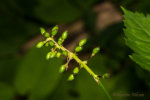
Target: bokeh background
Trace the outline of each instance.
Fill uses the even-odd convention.
[[[44,39],[44,37],[40,35],[39,27],[45,27],[48,32],[56,23],[60,27],[58,36],[55,38],[58,38],[64,30],[69,30],[69,36],[63,45],[71,51],[72,51],[78,42],[83,38],[87,38],[88,40],[87,44],[84,49],[80,54],[80,59],[87,59],[95,45],[101,47],[101,52],[93,58],[89,60],[88,64],[97,74],[101,75],[105,73],[111,73],[111,79],[101,79],[104,85],[111,95],[114,100],[149,100],[150,96],[150,73],[144,70],[138,65],[131,60],[128,57],[133,51],[128,48],[124,42],[123,23],[123,14],[120,8],[122,6],[132,11],[138,11],[146,14],[150,13],[150,0],[0,0],[0,100],[108,100],[102,89],[94,82],[92,77],[83,69],[79,73],[72,82],[68,82],[67,79],[68,75],[72,72],[72,68],[77,65],[73,62],[70,63],[70,70],[61,75],[58,71],[60,66],[64,63],[65,59],[61,58],[59,59],[55,58],[49,61],[45,60],[45,55],[51,48],[43,48],[39,49],[35,48],[36,43]]]

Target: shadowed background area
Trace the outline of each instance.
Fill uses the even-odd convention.
[[[150,73],[144,70],[135,63],[128,57],[133,51],[128,48],[125,43],[123,30],[124,26],[122,21],[123,19],[123,14],[120,8],[122,6],[132,11],[138,11],[145,14],[150,13],[150,0],[1,0],[0,3],[0,100],[108,100],[102,89],[94,82],[92,77],[83,69],[79,73],[72,82],[68,82],[67,79],[68,75],[72,72],[72,68],[77,66],[74,62],[71,62],[69,66],[69,70],[62,74],[58,72],[59,69],[66,59],[62,58],[55,58],[47,61],[45,57],[50,50],[50,47],[38,49],[34,46],[40,41],[45,39],[40,33],[40,27],[44,27],[49,32],[54,25],[59,25],[59,32],[56,39],[60,36],[63,31],[68,30],[68,37],[64,43],[64,46],[71,51],[73,51],[78,42],[83,38],[88,38],[87,44],[84,47],[83,51],[79,53],[79,57],[84,60],[87,59],[94,47],[100,46],[101,50],[99,54],[89,60],[88,65],[95,72],[100,75],[107,73],[111,74],[111,79],[101,79],[104,85],[111,95],[114,100],[148,100],[150,97]]]

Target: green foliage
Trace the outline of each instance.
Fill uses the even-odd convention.
[[[8,85],[4,83],[1,83],[0,81],[0,100],[12,100],[14,95],[14,92],[12,88]]]
[[[34,10],[34,16],[36,16],[39,20],[40,18],[43,22],[50,23],[67,23],[71,21],[73,21],[78,18],[82,15],[82,11],[71,5],[69,1],[68,3],[68,0],[45,0],[47,1],[43,0],[37,0],[37,2],[38,4]]]
[[[150,27],[149,29],[150,25],[150,15],[145,16],[141,13],[134,13],[123,8],[122,8],[124,12],[124,16],[125,20],[124,19],[124,24],[126,28],[125,27],[124,31],[126,38],[125,37],[126,43],[135,53],[134,52],[131,56],[130,54],[130,58],[138,64],[144,69],[150,71]]]
[[[74,24],[77,20],[81,20],[84,24],[84,28],[88,34],[88,40],[80,57],[82,58],[84,63],[91,67],[94,72],[101,76],[108,72],[111,72],[111,76],[110,79],[102,79],[102,82],[112,96],[113,100],[149,100],[150,88],[150,74],[148,71],[144,70],[129,59],[128,55],[132,51],[125,45],[123,36],[122,35],[123,23],[112,24],[104,29],[99,30],[95,30],[97,23],[98,14],[93,11],[93,7],[105,4],[102,0],[34,0],[1,0],[0,3],[0,68],[0,100],[20,100],[24,99],[29,100],[108,100],[103,92],[93,80],[93,78],[84,70],[82,65],[77,66],[79,69],[80,73],[76,74],[74,72],[74,65],[62,74],[58,73],[60,67],[62,63],[62,52],[58,51],[55,58],[49,60],[45,60],[46,58],[45,56],[53,46],[54,49],[54,43],[48,42],[44,44],[47,48],[43,48],[39,49],[30,48],[30,44],[34,43],[34,37],[39,36],[39,32],[41,32],[37,29],[41,26],[46,28],[43,36],[49,37],[45,33],[52,25],[61,23],[66,27],[70,26],[69,29],[75,27],[69,24]],[[133,10],[137,10],[144,13],[150,13],[149,4],[149,0],[133,0],[112,0],[112,2],[115,1],[116,8],[120,8],[116,5],[122,5],[129,9]],[[97,45],[101,45],[101,54],[96,55],[91,59],[88,62],[84,60],[88,58],[88,53]],[[113,93],[119,93],[121,92],[126,94],[136,92],[144,94],[144,97],[123,97],[113,96]],[[72,82],[65,81],[71,73],[73,73],[75,80]],[[73,35],[69,35],[69,39],[72,40],[77,37],[70,37]],[[64,42],[62,38],[61,44]],[[64,54],[67,56],[69,54]],[[52,35],[50,31],[50,35]],[[68,43],[68,41],[64,43]],[[56,64],[61,63],[58,65]]]
[[[15,81],[14,81],[16,92],[22,95],[23,95],[27,94],[30,90],[29,100],[41,100],[45,98],[49,93],[51,93],[59,80],[59,72],[58,74],[59,67],[62,63],[62,60],[60,59],[53,59],[49,61],[45,60],[45,56],[44,56],[48,50],[49,49],[44,48],[38,49],[32,48],[24,58],[20,64],[19,66],[20,66],[16,75]],[[38,59],[35,58],[39,58],[40,59]]]

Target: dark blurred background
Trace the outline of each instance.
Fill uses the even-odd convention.
[[[149,100],[150,96],[150,73],[144,70],[139,65],[135,64],[128,56],[133,52],[125,45],[123,29],[124,27],[122,20],[123,20],[123,14],[120,8],[122,6],[132,11],[138,11],[146,14],[150,13],[150,0],[0,0],[0,100],[107,100],[107,98],[103,91],[93,80],[93,79],[84,69],[76,76],[74,81],[70,82],[66,81],[68,76],[72,71],[71,69],[63,74],[58,73],[59,67],[65,62],[63,58],[59,59],[55,58],[49,61],[45,60],[45,55],[51,48],[44,48],[38,49],[34,47],[36,43],[44,39],[40,34],[39,27],[45,27],[47,31],[50,31],[53,26],[57,24],[60,28],[58,36],[56,38],[65,30],[69,30],[69,38],[65,41],[64,46],[72,51],[78,42],[83,38],[88,38],[87,44],[84,48],[83,52],[80,53],[80,58],[85,59],[89,56],[92,50],[96,46],[101,46],[101,52],[87,63],[97,74],[101,75],[107,72],[111,74],[111,79],[101,79],[104,85],[111,95],[114,100]],[[75,66],[74,62],[69,65],[70,68]]]

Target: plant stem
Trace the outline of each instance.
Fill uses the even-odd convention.
[[[104,87],[97,74],[94,73],[83,61],[78,58],[78,56],[65,48],[57,43],[52,37],[51,37],[47,38],[48,39],[44,42],[50,41],[53,41],[55,45],[57,48],[62,50],[63,51],[67,51],[68,55],[70,55],[70,57],[71,57],[77,61],[80,65],[83,65],[83,68],[86,69],[89,74],[93,76],[94,79],[102,89],[103,89],[109,100],[112,100],[111,97],[107,91]]]

